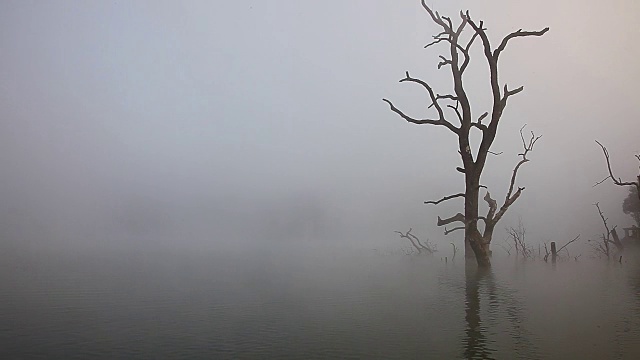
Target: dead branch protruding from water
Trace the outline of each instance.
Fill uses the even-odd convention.
[[[394,232],[399,234],[401,238],[405,238],[409,240],[418,253],[421,254],[425,252],[429,254],[432,254],[438,250],[435,245],[431,243],[428,239],[423,243],[418,237],[411,233],[412,229],[411,227],[405,234],[399,231]]]

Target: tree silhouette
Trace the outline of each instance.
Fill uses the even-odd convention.
[[[508,209],[520,196],[524,188],[515,186],[516,175],[521,165],[528,161],[527,155],[540,137],[533,134],[526,140],[521,128],[521,134],[524,150],[520,155],[521,159],[513,170],[509,189],[504,201],[500,207],[487,191],[484,198],[490,209],[485,216],[479,216],[479,197],[481,185],[480,179],[489,154],[496,154],[490,150],[496,136],[498,126],[510,98],[523,90],[522,86],[511,89],[505,84],[501,86],[498,77],[498,60],[511,40],[521,37],[545,35],[549,28],[538,31],[524,31],[520,29],[505,36],[497,47],[492,47],[482,21],[477,22],[472,19],[468,12],[459,14],[460,20],[459,24],[454,26],[453,20],[434,11],[422,0],[422,4],[432,21],[442,29],[425,48],[438,44],[445,44],[447,48],[446,55],[440,55],[439,68],[449,68],[453,81],[453,93],[443,94],[436,92],[430,84],[420,79],[410,76],[408,70],[401,81],[418,84],[427,91],[430,101],[429,108],[433,108],[435,115],[420,119],[409,116],[387,99],[383,99],[394,112],[409,123],[442,126],[458,136],[458,152],[461,156],[463,167],[455,168],[465,176],[465,192],[445,196],[439,200],[425,202],[434,205],[455,198],[464,198],[464,214],[460,213],[445,219],[438,218],[438,226],[444,226],[446,234],[458,230],[464,230],[466,257],[475,256],[479,266],[487,267],[491,265],[489,255],[489,246],[495,226]],[[478,39],[482,47],[489,70],[490,87],[493,100],[489,111],[474,116],[463,78],[471,59],[470,50]],[[471,147],[470,134],[472,130],[479,131],[483,137],[474,155]],[[471,34],[466,41],[462,39],[463,30],[471,28]],[[484,232],[480,232],[478,221],[484,221]],[[460,224],[449,229],[445,228],[451,222]]]

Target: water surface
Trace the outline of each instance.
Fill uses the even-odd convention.
[[[446,263],[438,257],[416,257],[401,255],[384,255],[371,251],[313,250],[262,249],[258,251],[197,252],[175,251],[111,251],[72,253],[42,251],[19,255],[3,263],[0,275],[0,357],[4,359],[21,358],[277,358],[410,359],[414,358],[579,359],[640,359],[640,270],[633,262],[569,261],[553,265],[542,262],[498,261],[489,273],[466,269],[460,258]]]

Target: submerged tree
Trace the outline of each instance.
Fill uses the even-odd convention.
[[[526,229],[522,223],[521,219],[519,219],[517,227],[512,226],[505,229],[507,233],[508,238],[515,248],[515,253],[516,259],[519,253],[524,260],[533,257],[533,248],[527,244],[526,237]],[[510,254],[510,250],[506,252]]]
[[[405,238],[409,240],[414,248],[418,254],[426,253],[428,254],[432,254],[437,251],[437,247],[427,239],[424,244],[420,240],[418,237],[411,233],[412,229],[411,227],[405,234],[399,231],[394,231],[399,234],[401,238]]]
[[[480,179],[489,154],[494,154],[490,149],[495,139],[498,126],[508,102],[509,98],[521,92],[523,87],[509,89],[507,85],[501,86],[498,77],[498,60],[510,41],[518,37],[541,36],[547,32],[549,28],[538,31],[524,31],[520,29],[505,36],[497,47],[492,47],[482,21],[473,21],[468,13],[459,12],[460,21],[457,26],[452,19],[433,11],[423,0],[422,5],[431,18],[443,30],[424,48],[443,43],[448,49],[445,55],[441,55],[438,68],[449,67],[453,80],[453,93],[443,94],[436,92],[430,84],[420,79],[412,77],[406,71],[406,76],[399,81],[419,84],[427,91],[430,101],[430,108],[434,108],[436,116],[420,119],[411,117],[399,109],[389,100],[382,99],[390,106],[391,110],[410,123],[443,126],[458,136],[458,150],[464,166],[456,169],[465,175],[465,192],[446,196],[437,201],[430,201],[425,203],[437,204],[453,198],[464,198],[464,214],[460,213],[446,219],[438,219],[439,227],[456,222],[462,225],[449,230],[445,229],[445,234],[458,230],[464,230],[466,257],[473,256],[468,249],[473,251],[479,266],[490,267],[489,246],[495,226],[508,209],[519,197],[524,187],[514,188],[517,172],[521,165],[528,161],[526,156],[539,138],[532,133],[531,139],[527,142],[521,132],[524,149],[523,153],[519,154],[522,158],[513,170],[509,189],[502,205],[498,208],[498,204],[487,191],[484,199],[490,207],[486,216],[479,216]],[[471,60],[470,49],[479,38],[489,69],[491,91],[493,100],[489,111],[474,116],[463,78]],[[471,147],[470,132],[475,129],[483,135],[480,144],[474,155]],[[466,41],[462,39],[463,30],[471,28],[471,34]],[[484,232],[480,233],[479,220],[484,221]],[[456,121],[449,121],[451,115]],[[450,111],[445,116],[445,108]]]
[[[594,241],[591,245],[596,253],[598,257],[603,255],[607,258],[614,254],[611,245],[615,246],[618,251],[622,251],[624,247],[620,240],[615,226],[610,229],[607,222],[608,220],[600,208],[599,203],[596,202],[594,205],[597,209],[606,231],[601,236],[601,241]],[[589,239],[588,242],[592,242]]]

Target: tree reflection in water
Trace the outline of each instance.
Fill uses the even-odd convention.
[[[493,359],[506,351],[517,358],[528,359],[536,359],[541,358],[539,345],[540,339],[529,331],[523,323],[526,319],[524,302],[519,297],[516,290],[496,280],[494,274],[491,269],[479,269],[473,264],[465,266],[465,330],[463,342],[463,359]],[[481,298],[483,307],[484,322],[481,316]],[[500,350],[497,348],[500,343]]]
[[[465,271],[465,317],[466,325],[464,343],[464,353],[463,355],[465,359],[492,359],[491,355],[493,350],[489,349],[486,337],[485,330],[482,326],[480,314],[480,296],[479,287],[483,284],[492,283],[491,279],[493,275],[490,269],[483,269],[467,264]]]

